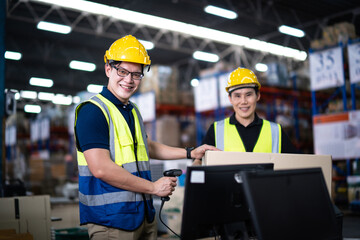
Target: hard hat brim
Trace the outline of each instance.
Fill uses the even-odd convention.
[[[244,88],[259,88],[259,86],[257,84],[253,83],[249,84],[242,84],[230,87],[226,89],[229,93],[230,93],[236,90]]]

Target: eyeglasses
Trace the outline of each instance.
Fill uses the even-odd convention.
[[[144,75],[142,73],[138,72],[131,72],[121,67],[117,67],[113,65],[112,67],[117,70],[117,72],[118,76],[122,77],[126,77],[127,76],[130,74],[131,74],[131,78],[134,80],[140,80],[142,79]]]

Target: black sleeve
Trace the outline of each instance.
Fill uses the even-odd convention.
[[[282,144],[281,149],[281,153],[286,153],[297,154],[301,152],[295,147],[291,141],[291,140],[288,135],[287,135],[283,129],[282,127],[281,129],[281,134],[282,138],[281,140]]]
[[[207,131],[207,132],[205,136],[202,141],[202,144],[206,144],[208,145],[215,146],[215,139],[214,126],[214,122],[209,128]]]

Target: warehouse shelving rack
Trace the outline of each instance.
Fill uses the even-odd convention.
[[[349,76],[347,79],[347,66],[346,60],[344,56],[344,50],[347,45],[341,42],[337,45],[342,48],[342,55],[344,62],[344,83],[340,86],[334,88],[328,89],[321,91],[317,91],[311,90],[312,108],[312,117],[313,117],[319,114],[328,106],[331,101],[340,96],[342,101],[343,112],[347,112],[350,110],[356,110],[356,90],[359,90],[360,88],[357,83],[349,83],[350,87],[350,93],[351,109],[349,109],[348,98],[347,85],[347,80],[349,80]],[[347,185],[347,176],[352,176],[352,160],[354,160],[359,167],[359,159],[358,158],[354,159],[345,159],[346,163],[346,169],[341,169],[336,163],[340,161],[333,162],[333,168],[339,176],[333,176],[333,181],[336,183],[335,192],[337,187],[342,188]],[[322,102],[318,101],[319,99],[319,94],[324,94],[324,96],[328,95],[328,97],[322,99]],[[328,91],[332,89],[332,93],[324,93],[322,93]],[[344,200],[341,198],[339,204],[342,204]],[[354,40],[349,40],[348,44],[349,43],[353,42]],[[314,50],[310,49],[309,52],[315,52]],[[355,40],[355,41],[359,41],[360,39]],[[338,199],[334,199],[335,202]]]

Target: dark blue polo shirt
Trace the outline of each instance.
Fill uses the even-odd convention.
[[[96,148],[101,148],[109,150],[109,127],[105,117],[103,113],[100,108],[95,105],[91,103],[85,103],[80,109],[78,114],[77,121],[75,129],[76,135],[77,145],[80,151],[83,152],[89,149]],[[104,86],[101,95],[103,96],[113,103],[119,110],[122,114],[128,125],[134,138],[135,134],[135,129],[134,118],[131,112],[133,108],[132,104],[125,105],[118,99]]]

